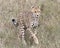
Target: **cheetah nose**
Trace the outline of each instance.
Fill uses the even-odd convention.
[[[38,15],[37,14],[37,16],[38,16]]]

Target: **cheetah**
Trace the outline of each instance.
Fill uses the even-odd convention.
[[[36,5],[36,7],[32,7],[31,10],[27,11],[24,11],[20,13],[18,18],[19,22],[20,31],[19,31],[21,35],[21,37],[23,41],[21,41],[25,43],[26,45],[28,40],[29,44],[31,44],[32,43],[32,45],[34,41],[35,44],[39,44],[38,37],[37,39],[36,33],[37,35],[36,27],[38,27],[39,23],[39,19],[41,11],[39,6],[38,8]],[[33,30],[34,28],[34,32]],[[32,39],[32,42],[31,41]]]

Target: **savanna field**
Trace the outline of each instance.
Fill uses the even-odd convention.
[[[0,0],[0,48],[60,48],[60,0]],[[29,46],[31,45],[26,45],[26,46],[22,44],[22,43],[21,39],[18,38],[18,34],[17,34],[19,31],[19,27],[16,27],[13,25],[11,19],[12,21],[12,18],[18,19],[19,14],[24,11],[26,10],[29,11],[29,9],[33,6],[40,6],[41,8],[41,16],[39,18],[39,24],[40,24],[38,28],[37,29],[37,33],[38,31],[37,35],[39,42],[39,43],[37,46],[36,44]]]

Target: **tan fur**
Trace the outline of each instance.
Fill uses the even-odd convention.
[[[19,18],[20,23],[20,27],[21,27],[24,27],[22,26],[26,25],[27,29],[27,31],[28,29],[30,33],[30,37],[33,37],[33,41],[35,44],[39,44],[39,42],[37,36],[36,37],[37,32],[33,33],[32,28],[33,28],[31,24],[33,24],[33,21],[34,23],[36,19],[37,23],[40,15],[40,11],[41,12],[39,7],[33,7],[32,6],[31,11],[26,11],[22,12],[18,18]],[[20,32],[24,32],[24,33],[21,35],[23,36],[22,39],[23,37],[24,39],[24,35],[22,35],[26,33],[25,32],[26,31],[21,31],[23,28],[22,29],[20,28],[20,31]],[[38,15],[38,16],[37,17],[37,15]],[[24,25],[23,24],[24,22]]]
[[[36,13],[38,16],[41,12],[40,7],[35,6],[37,7],[32,7],[31,11],[32,13]]]

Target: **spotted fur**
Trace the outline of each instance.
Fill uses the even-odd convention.
[[[18,17],[20,22],[19,23],[20,27],[19,25],[20,29],[21,37],[26,43],[27,41],[26,40],[26,36],[24,35],[28,35],[30,37],[28,37],[30,41],[32,39],[35,44],[39,44],[39,42],[37,36],[36,37],[37,32],[32,30],[34,27],[38,27],[39,23],[38,21],[39,21],[40,14],[41,12],[39,7],[32,7],[30,11],[25,11],[20,13],[19,17]],[[29,31],[29,35],[26,33],[28,33],[27,30]],[[27,40],[28,40],[28,39],[27,38]]]

